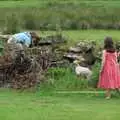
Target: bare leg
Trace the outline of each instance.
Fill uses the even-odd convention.
[[[117,87],[116,92],[120,94],[120,88],[118,88]]]
[[[111,97],[111,93],[110,89],[107,89],[106,92],[106,99],[110,99]]]

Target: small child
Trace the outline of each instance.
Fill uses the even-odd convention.
[[[27,47],[29,47],[34,44],[35,45],[39,40],[40,39],[38,35],[36,34],[38,33],[32,32],[20,32],[22,33],[17,33],[13,35],[8,39],[8,43],[11,43],[25,45]]]
[[[20,32],[22,33],[17,33],[13,35],[9,38],[7,42],[10,50],[11,57],[13,60],[17,58],[16,57],[18,54],[25,55],[24,48],[27,47],[31,47],[37,45],[39,41],[39,36],[34,32]]]
[[[98,86],[99,88],[103,88],[106,89],[106,99],[110,99],[111,98],[111,94],[110,90],[113,89],[119,89],[120,87],[120,77],[119,66],[117,60],[118,55],[114,47],[114,45],[111,37],[106,37],[104,41],[104,48],[102,58],[102,62],[101,69],[100,73]]]

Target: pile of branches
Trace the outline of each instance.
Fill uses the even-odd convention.
[[[9,72],[12,65],[11,58],[9,55],[3,55],[5,56],[0,56],[0,87],[2,87],[9,83],[10,81],[9,82],[10,78],[9,77],[10,73],[11,72]]]
[[[40,75],[40,71],[41,72],[39,68],[39,72],[37,69],[39,65],[32,59],[24,56],[20,54],[16,57],[16,58],[13,64],[12,68],[14,72],[12,75],[12,79],[11,83],[12,81],[11,87],[17,89],[23,89],[27,88],[34,87],[38,84],[40,79],[36,76]]]
[[[34,87],[38,84],[40,79],[39,78],[38,76],[40,76],[41,70],[42,69],[38,68],[39,65],[35,61],[30,58],[23,56],[19,54],[18,55],[15,60],[13,60],[9,61],[10,57],[9,55],[9,57],[7,56],[8,57],[2,56],[0,58],[0,87],[11,87],[17,89],[23,89],[27,88]]]
[[[63,55],[64,54],[60,52],[61,50],[59,52],[60,43],[65,43],[65,40],[61,37],[63,36],[49,36],[44,39],[40,40],[40,43],[36,46],[31,47],[33,48],[25,48],[24,51],[25,54],[17,53],[16,59],[8,60],[11,59],[10,51],[11,51],[9,46],[7,45],[5,45],[5,50],[3,50],[7,53],[5,53],[4,52],[5,57],[3,56],[1,57],[4,59],[0,59],[0,86],[8,86],[17,89],[24,89],[32,87],[34,87],[40,83],[45,77],[43,77],[45,72],[50,68],[48,67],[58,66],[58,64],[63,64],[63,62],[64,62],[62,57]],[[56,48],[57,44],[59,46]],[[5,54],[9,54],[9,56],[8,56]]]
[[[12,82],[11,87],[15,89],[24,89],[28,88],[35,87],[37,83],[35,75],[31,72],[32,73],[22,74],[16,74],[12,80]]]

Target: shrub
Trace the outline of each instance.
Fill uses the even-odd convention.
[[[88,81],[83,78],[77,78],[76,74],[69,68],[51,68],[53,69],[49,69],[49,70],[46,75],[47,75],[48,80],[47,80],[46,84],[43,85],[45,85],[44,88],[51,88],[55,90],[77,90],[86,89],[88,86]]]
[[[88,22],[84,21],[83,22],[82,21],[80,25],[81,29],[89,29],[90,28],[90,24]]]
[[[3,33],[8,34],[13,34],[19,32],[20,32],[20,21],[17,19],[19,18],[16,14],[12,14],[6,17],[6,19],[5,28],[3,32]]]
[[[89,82],[89,86],[94,87],[95,87],[96,89],[99,78],[100,64],[99,62],[96,62],[92,69],[93,74],[92,75],[91,80]]]
[[[34,15],[32,14],[25,14],[23,18],[24,20],[24,28],[32,30],[36,29],[36,23],[35,19],[36,19]]]
[[[88,4],[87,2],[81,1],[77,1],[77,5],[75,2],[62,2],[62,3],[58,1],[49,1],[43,2],[41,1],[39,2],[43,4],[38,4],[37,6],[26,4],[24,6],[22,2],[20,2],[20,6],[15,8],[14,6],[12,7],[1,7],[0,9],[0,13],[2,17],[0,19],[0,26],[2,26],[5,24],[6,24],[4,19],[9,19],[6,17],[9,13],[9,17],[13,13],[17,14],[17,19],[19,20],[20,18],[22,24],[25,29],[46,29],[55,30],[56,26],[56,24],[59,24],[62,28],[63,29],[88,29],[92,28],[101,29],[120,29],[120,23],[119,25],[120,19],[119,11],[120,9],[117,2],[112,2],[112,6],[111,7],[111,2],[107,4],[103,7],[103,2],[100,2],[100,4],[98,8],[98,3],[99,2],[95,1],[93,6],[93,4]],[[9,23],[13,22],[10,19]],[[7,6],[7,3],[5,3],[5,6]],[[116,6],[117,4],[117,8]]]
[[[4,55],[3,54],[3,50],[4,48],[2,40],[0,42],[0,56]]]

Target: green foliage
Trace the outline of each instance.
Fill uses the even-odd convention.
[[[53,69],[49,69],[46,75],[47,75],[47,79],[46,83],[43,84],[41,89],[45,89],[50,88],[56,90],[80,90],[84,89],[88,87],[88,81],[83,78],[77,77],[74,71],[69,68],[51,68]]]
[[[43,84],[41,85],[41,89],[47,89],[51,90],[49,89],[53,90],[51,89],[58,90],[81,90],[85,89],[96,88],[97,86],[97,85],[99,78],[100,63],[96,63],[93,67],[92,69],[93,73],[91,79],[89,81],[84,78],[80,77],[77,77],[74,71],[73,71],[74,69],[74,67],[72,71],[70,68],[55,68],[49,69],[46,75],[47,77],[47,81]]]
[[[96,88],[97,86],[97,85],[99,78],[100,64],[101,63],[96,62],[92,69],[93,74],[92,75],[90,82],[89,80],[89,85]]]
[[[15,15],[17,14],[12,14],[7,16],[5,26],[6,26],[4,32],[6,34],[12,34],[16,33],[20,31],[19,21],[17,17],[19,17]]]
[[[24,20],[24,25],[23,25],[25,29],[33,30],[37,28],[36,21],[36,17],[35,19],[36,16],[32,14],[25,14],[23,18]]]
[[[63,1],[53,0],[54,1],[48,0],[43,1],[41,0],[37,1],[32,1],[28,2],[28,0],[23,0],[25,1],[10,1],[6,2],[2,1],[0,4],[1,4],[0,9],[0,15],[2,16],[0,19],[0,26],[4,26],[5,25],[5,21],[4,20],[9,13],[10,16],[13,12],[17,14],[17,19],[20,20],[24,28],[29,29],[38,29],[55,30],[56,28],[56,24],[60,26],[63,29],[89,29],[94,28],[99,29],[103,28],[104,29],[120,29],[120,24],[119,19],[120,21],[120,15],[118,11],[120,10],[120,1],[112,1],[105,0],[107,1],[90,0],[86,1],[80,0],[71,1],[73,0],[61,0]]]
[[[2,40],[0,40],[0,56],[4,55],[3,54],[3,50],[4,48]]]

